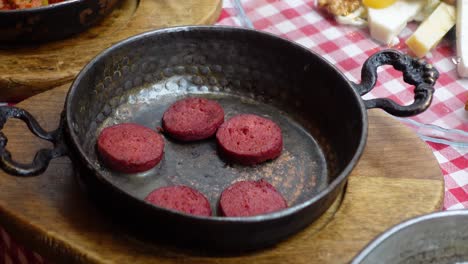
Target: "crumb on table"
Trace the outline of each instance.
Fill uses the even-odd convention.
[[[358,0],[318,0],[318,6],[325,9],[329,12],[334,15],[340,15],[344,16],[349,14],[356,10],[356,9],[360,7],[362,1]]]

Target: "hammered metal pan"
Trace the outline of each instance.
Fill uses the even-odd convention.
[[[1,166],[8,173],[19,176],[30,176],[42,173],[52,158],[68,154],[75,165],[80,184],[107,213],[111,213],[114,220],[135,227],[152,237],[187,245],[222,250],[245,250],[261,248],[278,242],[304,228],[320,216],[334,201],[345,185],[347,178],[359,159],[366,144],[368,123],[366,109],[380,108],[395,116],[407,116],[419,114],[429,107],[438,73],[431,65],[393,50],[377,52],[364,63],[361,84],[355,84],[319,55],[287,40],[263,32],[229,27],[179,27],[150,32],[127,39],[101,53],[82,70],[74,82],[67,96],[60,127],[54,132],[44,132],[31,115],[21,109],[6,107],[0,108],[1,126],[10,117],[23,119],[34,134],[55,144],[55,149],[40,151],[31,165],[15,163],[5,148],[6,139],[2,134],[1,155]],[[136,122],[154,129],[160,127],[162,114],[172,102],[188,96],[201,96],[216,100],[224,107],[227,118],[240,113],[253,113],[273,119],[282,129],[284,137],[284,150],[278,159],[253,167],[247,167],[227,163],[218,157],[215,143],[213,139],[192,143],[180,143],[167,138],[164,158],[156,168],[141,174],[121,174],[110,171],[100,163],[95,150],[96,137],[103,127],[122,122]],[[282,211],[251,217],[197,217],[157,207],[145,202],[144,197],[156,187],[178,184],[188,185],[197,189],[207,196],[216,213],[220,192],[235,181],[261,178],[268,180],[284,195],[290,207]],[[406,107],[387,99],[364,100],[360,98],[376,85],[377,67],[386,63],[403,72],[405,82],[415,86],[415,101]]]

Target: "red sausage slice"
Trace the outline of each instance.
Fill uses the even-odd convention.
[[[204,195],[196,190],[186,186],[171,186],[159,188],[153,191],[144,199],[153,204],[164,208],[171,209],[183,212],[189,214],[201,216],[211,216],[212,212],[211,211],[210,203]]]
[[[163,125],[164,131],[174,138],[183,141],[194,141],[208,138],[214,135],[219,127],[224,121],[224,110],[217,102],[203,98],[189,98],[180,100],[170,106],[163,115]]]
[[[104,128],[100,134],[97,141],[98,152],[104,163],[110,168],[114,170],[126,173],[131,173],[142,172],[150,169],[157,165],[162,159],[164,147],[164,141],[161,135],[146,127],[132,123],[124,123]]]
[[[221,155],[231,161],[246,165],[252,165],[276,158],[281,154],[283,144],[282,135],[280,127],[270,120],[256,115],[248,114],[242,114],[234,117],[221,125],[217,132],[216,136],[219,150]]]
[[[241,181],[233,184],[222,192],[220,200],[220,208],[222,215],[230,217],[241,217],[258,215],[272,212],[287,208],[287,202],[279,192],[270,184],[264,180],[257,181]]]

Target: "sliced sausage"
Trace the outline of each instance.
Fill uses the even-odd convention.
[[[270,120],[256,115],[248,114],[242,114],[234,117],[222,124],[218,130],[216,137],[220,154],[225,158],[234,162],[246,165],[252,165],[276,158],[281,154],[283,144],[282,133],[280,127]]]
[[[145,199],[147,201],[157,206],[182,212],[189,214],[201,216],[211,216],[212,213],[210,204],[207,198],[203,194],[192,188],[185,186],[180,185],[178,186],[172,186],[159,188],[151,192]]]
[[[202,98],[185,98],[187,99],[180,100],[171,105],[166,111],[163,116],[163,128],[166,133],[172,137],[181,141],[194,141],[208,138],[214,135],[219,127],[224,121],[224,109],[215,101]]]
[[[161,160],[163,156],[164,146],[164,141],[161,135],[147,127],[132,123],[124,123],[104,128],[100,134],[97,141],[97,145],[99,156],[107,167],[116,171],[127,173],[133,173],[142,172],[150,169],[157,165]]]
[[[222,215],[230,217],[240,217],[251,216],[269,213],[287,208],[287,202],[279,192],[268,182],[262,179],[258,181],[239,181],[227,188],[222,192],[219,204],[221,213]]]

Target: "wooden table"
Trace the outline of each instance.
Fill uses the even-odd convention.
[[[369,114],[369,133],[368,144],[358,165],[350,177],[347,190],[342,201],[337,201],[320,220],[298,234],[272,248],[248,254],[231,257],[216,257],[202,256],[163,245],[141,240],[113,225],[111,220],[102,215],[79,189],[73,175],[73,168],[67,158],[55,159],[44,174],[34,178],[16,178],[0,172],[0,224],[21,243],[56,263],[239,263],[346,263],[373,238],[388,228],[406,219],[440,209],[444,190],[444,182],[438,164],[428,146],[407,128],[391,117],[378,110],[371,110]],[[56,128],[68,86],[63,86],[30,98],[18,105],[30,111],[47,130]],[[23,162],[29,162],[36,150],[50,145],[31,136],[22,122],[13,120],[8,122],[4,131],[9,138],[8,146],[15,158]]]

